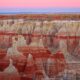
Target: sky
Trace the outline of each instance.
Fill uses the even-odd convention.
[[[17,12],[15,13],[22,12],[33,12],[31,13],[35,12],[39,12],[37,13],[43,12],[47,13],[45,12],[52,12],[50,13],[57,12],[80,12],[80,0],[0,0],[0,13],[12,13]]]

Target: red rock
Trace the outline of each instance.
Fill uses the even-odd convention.
[[[52,55],[48,60],[49,60],[47,66],[48,71],[48,75],[52,77],[58,75],[59,73],[64,71],[66,64],[66,62],[64,56],[62,52],[58,51],[57,53]]]
[[[11,60],[10,58],[10,62],[8,67],[4,69],[3,73],[4,75],[4,80],[6,79],[7,80],[20,80],[20,73],[19,75],[18,71],[13,64],[12,58]]]
[[[5,57],[7,53],[5,49],[0,49],[0,59],[1,59]]]
[[[0,74],[0,80],[4,80],[4,75],[1,71]]]
[[[4,57],[5,58],[0,59],[0,70],[3,71],[7,66],[8,68],[9,63],[9,59]]]
[[[34,76],[35,72],[35,65],[33,57],[31,54],[29,54],[27,60],[27,62],[24,72],[26,74],[27,78],[32,78]]]
[[[13,60],[13,65],[17,68],[19,72],[24,72],[25,67],[26,63],[26,61],[27,61],[25,56],[21,55],[17,56],[9,57],[10,58]]]

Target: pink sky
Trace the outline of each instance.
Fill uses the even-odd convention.
[[[60,7],[69,7],[73,8],[71,7],[80,8],[80,0],[1,0],[0,3],[0,8],[47,8],[51,7],[49,8]]]

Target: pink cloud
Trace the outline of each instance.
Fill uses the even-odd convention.
[[[1,0],[0,3],[0,8],[19,8],[17,7],[26,8],[36,8],[34,7],[39,8],[45,8],[52,7],[50,8],[55,7],[72,7],[70,8],[74,7],[78,7],[79,9],[80,5],[80,0]]]

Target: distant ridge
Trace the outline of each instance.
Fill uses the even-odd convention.
[[[80,20],[80,14],[78,13],[73,14],[69,13],[65,14],[65,13],[60,14],[58,13],[54,14],[14,14],[16,15],[12,14],[10,15],[4,14],[6,15],[2,14],[0,16],[0,20],[9,19],[14,19],[12,20],[17,19],[31,20]]]
[[[14,8],[12,9],[0,9],[0,14],[48,14],[59,13],[59,14],[63,13],[67,14],[65,13],[71,13],[72,14],[76,13],[80,13],[80,8],[54,8],[40,9],[28,9],[30,8],[26,9],[21,9],[23,8],[19,9],[21,8],[17,9],[19,8],[15,9]]]

